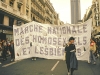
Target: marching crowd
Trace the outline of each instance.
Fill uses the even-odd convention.
[[[94,54],[97,59],[99,54],[100,56],[100,36],[99,38],[95,38],[94,41],[96,45],[96,50]]]
[[[68,71],[68,75],[70,75],[70,73],[69,73],[71,69],[71,75],[73,75],[74,70],[77,70],[78,68],[78,62],[75,54],[76,50],[76,48],[74,42],[75,38],[74,37],[70,37],[69,40],[69,42],[64,46],[65,48],[66,58],[65,56],[66,60],[65,58],[66,62]],[[2,56],[3,61],[6,61],[7,59],[7,55],[8,53],[11,57],[11,61],[14,61],[15,56],[14,51],[14,44],[13,40],[9,41],[8,40],[8,39],[4,40],[0,40],[0,56]],[[91,63],[96,64],[96,58],[98,58],[100,54],[100,37],[98,38],[91,38],[90,41],[90,54],[88,63]],[[32,60],[36,60],[37,59],[33,57]],[[1,61],[0,63],[1,65]]]
[[[96,58],[98,58],[100,54],[100,38],[91,38],[90,41],[90,51],[89,62],[87,63],[91,63],[96,64]]]
[[[76,50],[76,48],[74,42],[75,38],[74,37],[70,37],[69,40],[68,44],[67,42],[65,46],[64,44],[65,50],[66,55],[65,53],[66,57],[65,58],[68,72],[68,75],[73,75],[74,70],[77,70],[78,68],[78,62],[75,54]],[[98,58],[100,54],[100,38],[96,38],[95,40],[95,38],[91,38],[90,41],[90,48],[89,59],[88,63],[96,64],[96,58]]]
[[[7,54],[11,56],[11,61],[14,61],[14,55],[15,57],[14,52],[14,44],[13,40],[9,41],[8,38],[5,40],[1,40],[0,38],[0,55],[4,62],[5,61],[7,60]],[[0,63],[1,65],[1,61]]]

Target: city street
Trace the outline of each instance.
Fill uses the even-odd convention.
[[[71,75],[96,75],[100,75],[100,0],[0,0],[0,75],[69,75],[69,70],[71,67]],[[88,63],[87,59],[91,59],[89,60],[94,62],[92,63]],[[36,60],[32,60],[32,57],[37,57]],[[63,59],[66,54],[66,61],[61,59]],[[73,70],[78,68],[78,70],[75,70],[73,74]],[[17,60],[18,61],[14,61],[13,59]],[[78,60],[78,66],[77,63],[77,58]],[[95,61],[95,57],[96,55],[96,59]],[[67,69],[68,67],[68,71],[67,73]],[[67,61],[67,66],[66,64]]]
[[[65,61],[61,60],[50,60],[39,58],[36,59],[38,60],[32,61],[31,58],[27,59],[14,62],[10,62],[10,59],[9,56],[7,61],[2,61],[2,64],[0,66],[0,75],[67,75],[67,70],[66,66]],[[97,59],[97,63],[96,65],[90,64],[89,64],[85,61],[79,61],[79,66],[78,71],[77,69],[74,73],[74,75],[100,75],[100,59]]]

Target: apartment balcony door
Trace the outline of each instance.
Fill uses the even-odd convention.
[[[6,34],[4,33],[0,33],[0,39],[2,40],[6,40]]]
[[[0,24],[3,24],[4,16],[4,14],[0,13]]]

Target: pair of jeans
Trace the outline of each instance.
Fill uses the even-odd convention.
[[[89,62],[96,62],[96,59],[94,54],[92,50],[90,50]]]

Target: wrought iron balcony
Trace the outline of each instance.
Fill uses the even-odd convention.
[[[22,13],[21,13],[17,10],[12,8],[12,7],[1,1],[0,2],[0,11],[2,11],[6,13],[7,14],[11,13],[9,14],[13,15],[14,15],[14,16],[24,20],[28,22],[32,20],[27,16]]]
[[[36,0],[35,2],[36,6],[41,10],[42,10],[42,8],[37,2]]]
[[[33,13],[43,20],[44,20],[44,17],[32,7],[31,8],[31,12]]]
[[[45,19],[51,23],[51,21],[49,17],[45,17],[47,18]]]
[[[44,0],[39,0],[42,5],[45,6],[45,4]]]
[[[50,10],[52,13],[53,11],[52,5],[47,2],[49,1],[46,1],[46,5]]]
[[[31,12],[38,16],[38,12],[32,7],[31,8]]]

